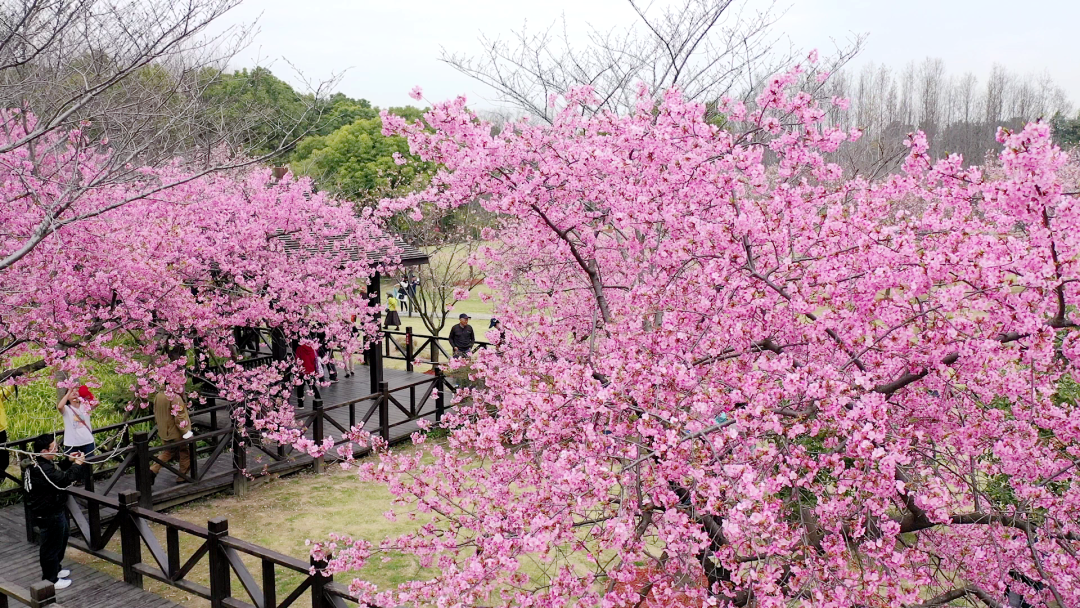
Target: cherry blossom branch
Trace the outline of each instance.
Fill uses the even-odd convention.
[[[911,372],[903,375],[892,382],[875,386],[871,391],[886,395],[890,395],[911,384],[927,376],[930,372],[930,368],[925,368],[917,372]],[[1004,344],[1019,340],[1029,335],[1016,332],[1009,332],[998,336],[997,341]],[[941,365],[950,366],[957,362],[960,357],[959,353],[953,353],[941,359]]]
[[[747,260],[747,267],[753,277],[763,282],[775,292],[790,302],[792,298],[785,289],[777,285],[766,275],[759,273],[756,268],[748,238],[749,237],[743,236],[743,246],[746,252]],[[859,370],[865,372],[867,369],[864,363],[860,360],[859,356],[851,352],[839,335],[831,328],[827,328],[826,333],[841,349],[844,353],[848,355]],[[812,312],[801,313],[811,321],[817,321],[817,317]]]
[[[912,608],[920,607],[931,608],[931,607],[944,606],[955,600],[971,595],[976,597],[990,608],[1004,608],[1002,604],[994,599],[984,590],[974,585],[966,585],[941,594],[922,603],[916,605]]]
[[[597,269],[595,263],[586,261],[578,250],[576,245],[568,236],[571,229],[562,230],[535,204],[530,207],[560,239],[568,245],[572,255],[579,266],[588,275],[592,288],[594,297],[600,309],[605,324],[611,322],[612,316],[604,292],[604,288]]]

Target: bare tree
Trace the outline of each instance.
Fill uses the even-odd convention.
[[[829,94],[849,99],[852,108],[846,112],[830,111],[830,119],[842,127],[862,129],[863,135],[859,141],[844,147],[835,155],[848,170],[873,178],[898,169],[908,150],[904,143],[908,133],[919,130],[927,134],[931,154],[939,157],[957,152],[970,162],[979,162],[998,145],[995,138],[998,126],[1016,130],[1031,120],[1069,114],[1070,105],[1064,91],[1046,75],[1017,76],[997,64],[981,87],[977,78],[970,73],[957,77],[950,76],[941,59],[929,58],[919,63],[910,63],[897,73],[884,66],[864,65],[859,74],[857,84],[842,71],[828,80]]]
[[[493,88],[500,101],[550,122],[554,116],[548,102],[552,94],[563,94],[576,85],[592,85],[600,101],[592,110],[628,111],[634,108],[638,83],[644,83],[651,95],[676,86],[689,98],[709,103],[724,95],[741,96],[753,92],[762,78],[791,61],[792,52],[778,52],[779,37],[771,28],[780,14],[773,2],[758,10],[741,0],[683,0],[678,4],[657,9],[636,0],[629,0],[629,6],[639,18],[634,26],[621,30],[600,31],[592,28],[583,47],[572,44],[564,19],[561,30],[554,25],[536,34],[522,28],[509,41],[481,37],[484,53],[478,57],[444,52],[442,60],[463,73]]]
[[[203,162],[185,181],[206,173],[262,161],[293,145],[304,133],[298,128],[277,129],[280,139],[263,148],[272,152],[254,158],[228,145],[237,131],[265,119],[293,121],[294,126],[310,123],[306,114],[319,112],[320,90],[312,95],[304,116],[271,116],[257,108],[242,113],[246,121],[216,121],[203,93],[221,77],[223,67],[247,41],[251,27],[231,27],[216,35],[207,35],[207,26],[238,4],[239,0],[11,0],[0,5],[0,107],[17,109],[24,118],[18,131],[9,130],[0,146],[0,155],[26,148],[32,158],[45,151],[36,148],[52,134],[78,128],[91,135],[97,153],[106,153],[108,159],[94,175],[84,175],[78,183],[68,183],[59,195],[37,197],[33,191],[26,194],[40,207],[40,220],[32,231],[18,236],[18,243],[0,252],[0,272],[4,271],[65,225],[104,213],[136,199],[158,193],[177,184],[143,181],[129,198],[94,207],[75,204],[86,199],[86,193],[112,184],[136,182],[143,178],[139,167],[155,166],[200,149]],[[210,153],[224,148],[225,155]]]
[[[475,202],[452,210],[442,210],[433,207],[425,211],[423,220],[410,222],[404,231],[406,239],[424,249],[429,256],[429,263],[417,268],[418,288],[409,292],[408,301],[412,311],[418,313],[426,329],[433,335],[439,335],[446,326],[448,318],[461,293],[470,294],[484,282],[485,274],[471,262],[471,258],[484,243],[481,237],[482,229],[496,221],[495,217]]]

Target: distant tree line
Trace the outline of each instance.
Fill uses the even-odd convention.
[[[980,80],[970,72],[962,75],[949,74],[942,59],[928,58],[918,63],[913,62],[898,70],[885,65],[868,64],[859,70],[843,70],[831,76],[825,89],[829,95],[847,99],[851,105],[847,110],[834,106],[830,117],[831,121],[847,128],[861,128],[864,133],[862,139],[841,152],[847,167],[865,173],[877,174],[894,170],[907,151],[904,142],[908,133],[919,129],[927,134],[932,157],[961,153],[968,163],[982,163],[986,154],[1000,148],[995,138],[998,126],[1017,132],[1030,120],[1041,119],[1053,123],[1060,145],[1075,145],[1080,137],[1080,120],[1072,117],[1070,102],[1064,90],[1047,75],[1016,74],[999,65],[994,66],[986,79]]]

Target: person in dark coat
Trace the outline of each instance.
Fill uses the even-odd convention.
[[[459,324],[454,326],[451,330],[449,336],[449,340],[454,352],[453,357],[468,357],[475,342],[474,330],[469,323],[470,316],[462,312],[459,316]]]
[[[25,487],[27,494],[26,500],[34,523],[40,530],[39,558],[43,579],[52,582],[56,589],[63,589],[71,585],[71,580],[63,578],[71,574],[61,566],[68,542],[69,526],[66,510],[67,494],[62,490],[83,477],[84,455],[76,451],[65,456],[58,451],[55,437],[51,434],[45,434],[33,439],[33,450],[37,455],[26,473]],[[59,457],[59,464],[53,462]]]

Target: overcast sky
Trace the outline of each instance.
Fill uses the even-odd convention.
[[[466,93],[473,108],[493,107],[491,92],[439,61],[441,50],[474,54],[480,49],[478,37],[505,35],[528,22],[531,28],[545,27],[565,16],[574,37],[583,34],[590,25],[604,30],[633,23],[636,18],[625,0],[400,0],[246,0],[220,24],[258,22],[259,32],[252,43],[237,59],[235,67],[269,64],[274,73],[295,84],[299,81],[289,64],[295,65],[307,77],[318,81],[345,70],[339,89],[350,96],[365,98],[382,107],[410,104],[408,92],[414,85],[421,85],[428,101]],[[982,80],[996,62],[1015,72],[1046,72],[1067,91],[1075,109],[1080,101],[1080,0],[788,0],[786,12],[776,27],[799,48],[831,51],[834,40],[844,41],[861,32],[870,35],[866,46],[856,63],[886,63],[896,67],[930,56],[943,58],[950,73],[973,72]]]

